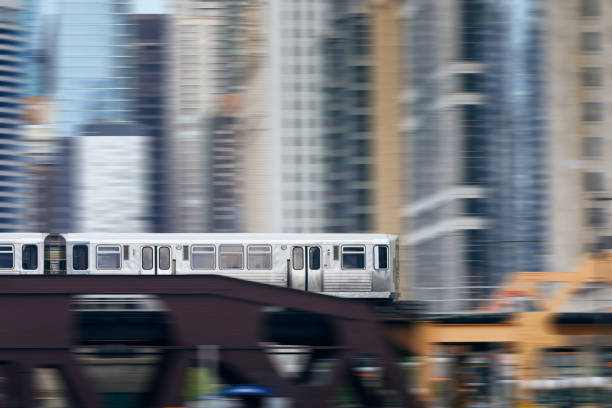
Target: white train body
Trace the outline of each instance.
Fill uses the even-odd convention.
[[[396,296],[399,270],[397,236],[381,234],[122,234],[70,233],[64,234],[14,233],[0,235],[0,274],[68,274],[111,275],[191,275],[214,274],[274,285],[345,297],[392,298]]]

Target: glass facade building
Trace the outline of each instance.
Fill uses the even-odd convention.
[[[27,168],[24,159],[22,140],[23,138],[21,122],[22,106],[22,98],[24,94],[25,60],[24,61],[25,35],[17,2],[0,2],[0,232],[16,232],[25,230],[24,212],[27,205],[26,196],[26,175]]]
[[[54,86],[54,100],[57,112],[57,120],[60,136],[76,136],[81,125],[98,121],[124,121],[129,119],[131,114],[132,84],[132,73],[129,47],[132,40],[132,25],[129,16],[131,0],[101,0],[97,1],[59,0],[56,32],[58,37],[56,43],[55,64],[57,75]]]
[[[405,176],[409,180],[410,202],[406,208],[413,297],[428,302],[430,311],[443,313],[458,312],[479,307],[493,290],[492,286],[501,284],[509,272],[545,270],[548,239],[546,159],[547,152],[544,120],[543,75],[544,65],[541,0],[503,1],[463,0],[441,3],[423,0],[412,2],[412,7],[406,7],[406,35],[410,40],[409,71],[404,84],[412,93],[404,98],[411,120],[403,127],[411,164]]]

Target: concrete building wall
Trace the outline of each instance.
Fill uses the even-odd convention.
[[[400,57],[400,25],[399,14],[400,2],[396,0],[371,0],[369,7],[372,25],[373,64],[374,74],[372,87],[373,91],[374,124],[372,145],[373,153],[373,165],[374,197],[372,209],[373,219],[372,228],[373,232],[400,234],[402,229],[400,214],[403,195],[402,176],[402,167],[406,153],[403,148],[400,132],[399,121],[402,113],[400,109],[401,72]]]
[[[552,196],[551,201],[552,236],[551,247],[551,260],[554,270],[573,270],[588,247],[596,241],[598,236],[611,234],[612,207],[609,199],[612,195],[612,168],[609,163],[612,152],[612,141],[610,134],[612,119],[612,99],[610,95],[612,76],[610,69],[612,40],[609,35],[612,25],[609,18],[612,14],[612,2],[608,0],[590,1],[573,0],[563,3],[563,8],[555,1],[547,1],[548,31],[548,71],[550,78],[548,105],[550,111]],[[590,177],[601,178],[601,185],[588,187]],[[597,71],[588,83],[583,79],[587,70]],[[582,11],[589,3],[595,4],[595,9],[591,13]],[[587,50],[583,41],[594,46]],[[599,104],[599,108],[594,108],[588,104]],[[591,39],[582,36],[598,36]]]

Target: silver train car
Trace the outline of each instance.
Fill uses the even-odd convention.
[[[58,275],[68,274],[111,275],[189,275],[214,274],[274,285],[344,297],[387,299],[396,297],[398,291],[399,253],[397,236],[382,234],[129,234],[76,233],[58,234],[31,233],[0,233],[0,274],[35,274]]]

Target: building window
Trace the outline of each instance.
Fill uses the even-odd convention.
[[[194,269],[212,270],[215,269],[215,247],[211,245],[212,246],[193,246],[191,249],[191,268]]]
[[[9,245],[0,246],[0,269],[13,269],[14,263],[14,259],[13,246]]]
[[[219,248],[219,265],[220,269],[243,269],[243,245],[221,245]]]
[[[247,248],[247,268],[257,270],[268,269],[268,270],[272,268],[272,248],[268,245],[249,245]]]
[[[88,270],[88,245],[73,245],[73,270]]]
[[[600,0],[581,0],[581,17],[599,17],[601,14],[601,7]]]
[[[604,152],[604,139],[600,137],[584,137],[583,140],[583,153],[584,157],[589,158],[593,158],[602,157]]]
[[[603,120],[603,103],[599,102],[583,102],[582,107],[582,120],[585,122],[599,122]]]
[[[342,246],[342,269],[365,269],[365,247],[361,246]]]
[[[36,270],[38,267],[38,245],[24,245],[22,248],[22,268],[25,270]]]
[[[586,226],[593,228],[601,228],[606,226],[606,216],[604,208],[586,208],[585,220]]]
[[[97,246],[97,269],[121,269],[121,247],[118,245],[111,246]]]
[[[601,51],[602,45],[602,40],[600,32],[581,32],[581,50],[585,52],[594,52]]]
[[[604,191],[604,173],[600,172],[587,172],[583,174],[583,188],[585,192],[600,192]]]
[[[602,71],[601,67],[583,67],[581,70],[581,78],[582,86],[587,87],[598,87],[602,85]]]

